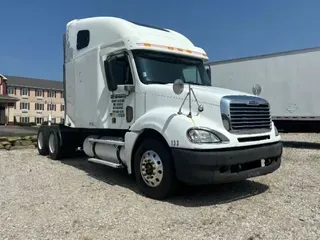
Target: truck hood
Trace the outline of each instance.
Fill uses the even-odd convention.
[[[225,96],[231,95],[246,96],[253,96],[253,95],[241,92],[228,89],[215,87],[211,86],[206,86],[190,85],[193,90],[199,103],[205,105],[207,104],[219,106],[221,98]],[[184,91],[180,95],[176,95],[173,91],[173,84],[160,85],[156,84],[152,85],[151,84],[147,86],[146,95],[147,93],[148,98],[154,96],[155,98],[160,97],[174,99],[179,101],[180,105],[188,92],[188,85],[184,85]],[[174,101],[170,102],[174,105]],[[194,98],[192,95],[192,101]]]

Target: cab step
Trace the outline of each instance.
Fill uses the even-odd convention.
[[[104,165],[114,168],[124,168],[124,165],[120,163],[116,163],[108,161],[95,158],[89,158],[88,161]]]

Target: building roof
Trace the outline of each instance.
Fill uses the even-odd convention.
[[[7,80],[7,79],[4,75],[0,74],[0,78],[5,79],[3,80]]]
[[[297,54],[303,53],[307,53],[311,52],[320,51],[320,46],[315,46],[317,47],[314,47],[299,49],[285,51],[272,53],[245,57],[230,59],[207,62],[208,65],[215,65],[229,63],[244,61],[253,60],[259,59],[276,57],[281,56]]]
[[[13,103],[19,100],[18,98],[13,97],[6,95],[0,95],[0,102],[6,102]]]
[[[25,87],[34,88],[47,89],[54,90],[58,90],[63,91],[63,82],[59,81],[50,80],[31,78],[15,76],[11,76],[7,75],[5,76],[7,79],[7,85],[10,86]]]

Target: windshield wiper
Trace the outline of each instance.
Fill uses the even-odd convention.
[[[168,83],[168,82],[154,81],[148,81],[145,83],[149,84],[170,84],[170,82]]]
[[[162,85],[169,84],[173,84],[173,82],[169,82],[153,81],[148,81],[150,82],[146,82],[146,84],[164,84]],[[212,85],[197,83],[189,82],[185,82],[183,83],[188,84],[202,86],[210,86]]]
[[[186,84],[196,85],[203,86],[211,86],[211,85],[199,83],[187,82],[183,82]]]

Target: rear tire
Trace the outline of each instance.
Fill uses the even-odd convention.
[[[58,135],[58,131],[55,129],[51,129],[49,133],[48,141],[49,155],[51,159],[55,160],[59,160],[61,159],[63,154],[62,155],[62,150],[63,150],[61,146],[60,145],[60,139]]]
[[[162,141],[152,138],[147,139],[143,140],[135,153],[134,158],[134,171],[137,185],[140,191],[147,196],[154,199],[162,200],[170,196],[174,193],[178,186],[178,182],[176,178],[173,162],[172,156],[168,148]]]
[[[37,149],[39,154],[43,156],[47,156],[49,153],[48,143],[47,139],[45,135],[45,131],[44,130],[40,128],[37,135]]]

